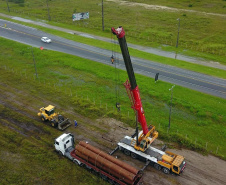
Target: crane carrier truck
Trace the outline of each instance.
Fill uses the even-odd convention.
[[[138,135],[138,127],[136,128],[136,132],[131,136],[126,136],[119,142],[117,147],[109,154],[111,155],[119,149],[127,155],[131,155],[132,158],[137,158],[146,161],[146,166],[152,163],[155,168],[162,171],[167,174],[171,172],[177,174],[181,174],[184,169],[185,169],[186,163],[183,156],[178,155],[168,151],[164,152],[151,146],[151,143],[158,137],[158,133],[155,129],[154,125],[147,126],[144,111],[141,100],[139,91],[133,69],[132,64],[129,53],[125,37],[125,33],[124,28],[120,27],[116,29],[112,28],[112,33],[116,35],[118,39],[121,50],[126,68],[129,79],[124,84],[131,102],[133,109],[137,116],[137,121],[141,124],[142,130]]]
[[[137,185],[141,183],[142,179],[142,172],[124,162],[119,160],[112,156],[94,147],[87,142],[81,141],[74,147],[74,135],[70,133],[64,133],[55,139],[55,144],[54,142],[55,149],[59,154],[64,156],[68,158],[78,165],[86,167],[88,170],[92,170],[101,176],[101,178],[107,181],[111,184],[118,185]]]

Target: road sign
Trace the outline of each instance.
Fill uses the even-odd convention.
[[[73,21],[85,19],[89,19],[89,12],[84,12],[86,13],[77,13],[72,15],[72,17]]]

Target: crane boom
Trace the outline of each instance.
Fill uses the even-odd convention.
[[[128,81],[124,84],[126,88],[131,90],[133,99],[132,104],[133,104],[132,108],[136,110],[138,114],[138,121],[141,125],[142,126],[143,134],[145,135],[147,134],[149,130],[148,129],[146,120],[143,109],[139,91],[133,69],[131,60],[128,49],[127,44],[125,37],[125,33],[122,27],[120,27],[117,29],[112,28],[112,33],[116,35],[118,39],[122,53],[124,61],[129,79],[129,84]]]
[[[126,88],[132,104],[132,108],[137,112],[138,121],[141,125],[142,127],[142,131],[138,137],[138,132],[136,138],[133,139],[131,145],[133,145],[136,150],[140,150],[144,152],[150,145],[158,136],[158,132],[156,131],[155,130],[155,126],[151,125],[148,128],[147,124],[140,96],[140,94],[136,81],[133,68],[128,49],[127,44],[125,37],[125,32],[122,27],[116,28],[118,29],[111,28],[112,33],[116,35],[118,39],[123,57],[127,72],[129,78],[129,82],[128,80],[123,84]],[[137,144],[134,144],[135,140]]]

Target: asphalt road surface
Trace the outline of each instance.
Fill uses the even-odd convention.
[[[43,46],[44,49],[53,50],[74,55],[84,58],[88,59],[108,65],[113,66],[110,61],[110,56],[112,55],[112,51],[102,49],[77,42],[69,40],[56,36],[48,34],[37,29],[8,21],[0,19],[0,36],[5,38],[26,44],[35,47],[39,47]],[[199,73],[170,66],[138,58],[132,57],[131,58],[135,74],[138,73],[150,77],[154,78],[155,74],[159,72],[159,80],[168,82],[208,94],[226,99],[226,80],[206,75]],[[117,53],[117,58],[119,59],[119,63],[117,65],[118,68],[125,70],[125,66],[122,57],[121,53]],[[44,43],[40,40],[42,36],[46,36],[52,39],[52,43],[48,44]]]

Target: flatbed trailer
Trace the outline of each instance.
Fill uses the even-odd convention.
[[[94,147],[92,147],[96,150],[98,150],[98,154],[94,153],[94,151],[89,149],[86,145],[84,148],[84,141],[83,143],[83,147],[80,141],[74,148],[74,137],[73,135],[69,133],[70,134],[63,134],[57,138],[55,140],[55,148],[56,150],[59,154],[64,156],[71,160],[76,164],[94,172],[99,175],[104,180],[110,183],[110,184],[119,185],[139,185],[142,181],[142,173],[131,166],[119,160],[114,158],[113,160],[108,160],[109,157],[113,158],[113,157],[102,151]],[[102,155],[106,155],[103,158]],[[90,148],[91,145],[88,144]],[[113,161],[118,160],[115,162]],[[121,164],[123,165],[118,165]]]
[[[144,152],[139,151],[135,149],[134,150],[133,142],[133,138],[129,136],[125,136],[119,143],[118,141],[118,149],[127,155],[130,156],[135,159],[138,159],[145,162],[150,162],[156,169],[161,170],[166,174],[168,174],[172,172],[178,175],[182,173],[186,166],[186,163],[183,156],[177,155],[171,152],[167,151],[165,152],[153,147],[149,146],[147,150]],[[113,153],[114,152],[110,153],[113,154]]]

